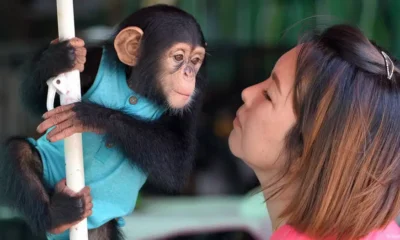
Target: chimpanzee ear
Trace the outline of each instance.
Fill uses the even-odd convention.
[[[126,27],[118,33],[114,41],[114,46],[117,54],[120,61],[127,65],[131,66],[135,66],[137,63],[139,51],[140,43],[143,35],[143,31],[138,27]]]

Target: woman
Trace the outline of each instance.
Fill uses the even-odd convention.
[[[237,117],[234,121],[234,127],[229,138],[229,146],[234,155],[244,160],[254,171],[262,185],[274,231],[272,239],[400,239],[400,231],[393,219],[399,214],[400,206],[400,74],[398,63],[365,37],[359,30],[345,25],[338,25],[327,29],[320,35],[316,35],[287,52],[278,61],[268,79],[243,91],[242,96],[244,103],[237,112]]]

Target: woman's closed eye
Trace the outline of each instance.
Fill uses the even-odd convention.
[[[267,91],[268,90],[264,90],[263,93],[264,97],[269,101],[272,101]]]

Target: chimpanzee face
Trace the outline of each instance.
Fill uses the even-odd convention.
[[[196,77],[204,59],[205,55],[205,49],[199,46],[195,46],[185,43],[176,43],[166,51],[161,60],[161,64],[162,68],[158,77],[160,81],[160,85],[170,108],[176,109],[185,108],[191,101],[196,92]]]

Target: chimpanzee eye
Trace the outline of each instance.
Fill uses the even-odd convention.
[[[200,58],[195,58],[194,60],[193,58],[191,62],[195,65],[200,62]]]
[[[177,54],[179,55],[174,55],[174,59],[179,62],[183,60],[183,55],[181,54]]]

